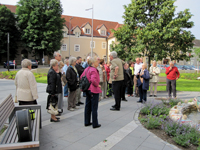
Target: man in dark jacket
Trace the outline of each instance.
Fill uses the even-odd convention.
[[[75,66],[79,75],[79,80],[80,82],[80,77],[82,74],[84,70],[84,69],[81,64],[82,63],[82,59],[79,55],[77,58],[76,65]],[[84,103],[80,101],[81,97],[81,90],[82,89],[78,88],[76,94],[76,106],[79,106],[84,104]]]

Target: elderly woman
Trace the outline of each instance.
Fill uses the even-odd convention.
[[[157,85],[159,78],[160,70],[158,66],[157,68],[157,62],[155,61],[153,61],[153,64],[150,68],[150,74],[152,77],[150,80],[150,98],[153,94],[153,86],[154,88],[154,97],[157,97]]]
[[[69,64],[69,63],[68,59],[65,59],[64,62],[64,67],[62,68],[63,72],[64,72],[62,78],[63,76],[64,85],[65,83],[64,87],[64,97],[68,97],[68,86],[67,82],[66,78],[66,74]],[[65,79],[64,80],[64,78],[65,78]],[[66,82],[65,82],[65,81],[66,81]]]
[[[47,87],[46,92],[49,93],[47,104],[46,110],[47,109],[49,109],[50,103],[52,103],[53,101],[54,105],[55,103],[54,108],[57,109],[58,99],[58,94],[62,92],[62,88],[60,76],[58,73],[59,73],[58,61],[56,59],[52,59],[50,62],[50,68],[48,72],[47,79],[47,85],[48,83]],[[55,115],[51,115],[51,117],[50,121],[53,122],[59,122],[59,118],[58,117],[57,119]]]
[[[32,64],[30,60],[26,59],[24,59],[21,63],[22,68],[21,70],[17,72],[15,79],[16,91],[17,100],[19,101],[19,105],[32,105],[37,104],[36,98],[37,100],[38,98],[37,88],[37,84],[35,78],[35,77],[31,71],[30,72]]]
[[[69,66],[66,73],[66,79],[68,83],[69,92],[68,101],[68,110],[73,111],[74,111],[75,108],[76,110],[76,90],[78,89],[79,83],[79,75],[75,66],[76,64],[76,60],[78,60],[74,57],[70,57],[69,60]]]
[[[106,94],[107,96],[107,74],[104,64],[105,66],[104,59],[100,59],[100,67],[103,73],[102,78],[103,76],[103,81],[101,85],[100,83],[101,87],[101,89],[103,92],[102,91],[102,96],[103,98],[107,98]]]
[[[99,65],[99,59],[96,57],[92,58],[90,58],[88,62],[89,66],[88,68],[84,70],[83,75],[82,73],[81,78],[86,75],[87,78],[91,84],[87,91],[86,92],[86,99],[84,116],[85,116],[84,120],[85,126],[88,126],[93,125],[93,128],[98,128],[102,126],[98,123],[98,119],[97,116],[98,116],[97,112],[98,108],[99,94],[100,93],[102,92],[100,88],[101,86],[99,85],[100,81],[99,73],[97,69],[97,68]],[[91,121],[91,112],[92,114],[92,124]]]
[[[148,64],[144,63],[142,64],[142,68],[139,72],[136,77],[137,77],[138,81],[137,79],[137,84],[139,91],[140,98],[139,101],[136,102],[141,103],[144,101],[145,103],[147,100],[147,91],[149,88],[149,80],[150,76],[148,71],[147,69],[147,65]]]

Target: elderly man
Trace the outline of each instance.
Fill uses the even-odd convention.
[[[63,112],[63,90],[62,88],[62,93],[58,94],[58,110],[59,114],[57,115],[60,116]],[[58,61],[59,73],[58,74],[60,75],[60,79],[62,75],[61,71],[62,67],[61,69],[60,64],[62,58],[60,53],[56,52],[54,52],[53,57]]]
[[[113,89],[115,100],[115,105],[109,110],[116,111],[120,111],[121,102],[122,92],[123,82],[124,78],[123,65],[125,64],[122,60],[117,57],[117,52],[113,51],[112,51],[109,56],[110,58],[111,64],[111,68],[110,77],[112,81]]]
[[[143,58],[141,56],[140,60],[140,64],[143,64]]]
[[[176,80],[178,80],[178,79],[180,75],[180,74],[177,67],[173,65],[175,64],[171,61],[170,64],[170,66],[166,68],[166,72],[165,72],[167,76],[167,85],[168,93],[168,97],[171,98],[171,92],[173,92],[173,98],[176,98]]]
[[[137,77],[136,77],[139,72],[142,68],[142,65],[140,61],[140,58],[136,58],[136,62],[134,68],[134,93],[135,97],[139,97],[139,93],[138,88],[136,85],[137,85],[137,79],[138,81]]]
[[[85,69],[81,66],[82,60],[82,59],[79,55],[77,58],[76,65],[75,66],[78,72],[79,76],[79,80],[80,82],[80,77],[82,74],[84,70]],[[84,104],[84,103],[80,101],[81,97],[81,90],[78,86],[78,88],[76,92],[76,106],[79,106]]]

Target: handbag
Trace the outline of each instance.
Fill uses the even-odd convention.
[[[56,115],[59,113],[58,110],[59,109],[54,108],[52,104],[51,102],[47,111],[49,114]]]
[[[87,70],[87,73],[86,72],[85,70],[85,76],[84,76],[81,78],[79,86],[80,88],[83,92],[87,91],[90,86],[91,83],[89,82],[86,76],[86,74],[87,74],[90,68]]]

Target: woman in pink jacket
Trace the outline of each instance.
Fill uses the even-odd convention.
[[[98,111],[99,93],[101,93],[100,84],[99,86],[100,79],[98,70],[96,68],[98,67],[99,63],[99,59],[96,57],[93,58],[90,58],[88,62],[89,66],[89,67],[85,69],[80,78],[81,78],[86,75],[86,76],[88,80],[91,84],[87,91],[86,92],[86,100],[85,107],[84,120],[85,126],[88,126],[93,125],[93,128],[98,128],[102,126],[98,123],[98,116],[97,109]],[[92,124],[91,121],[91,112],[92,114]]]

